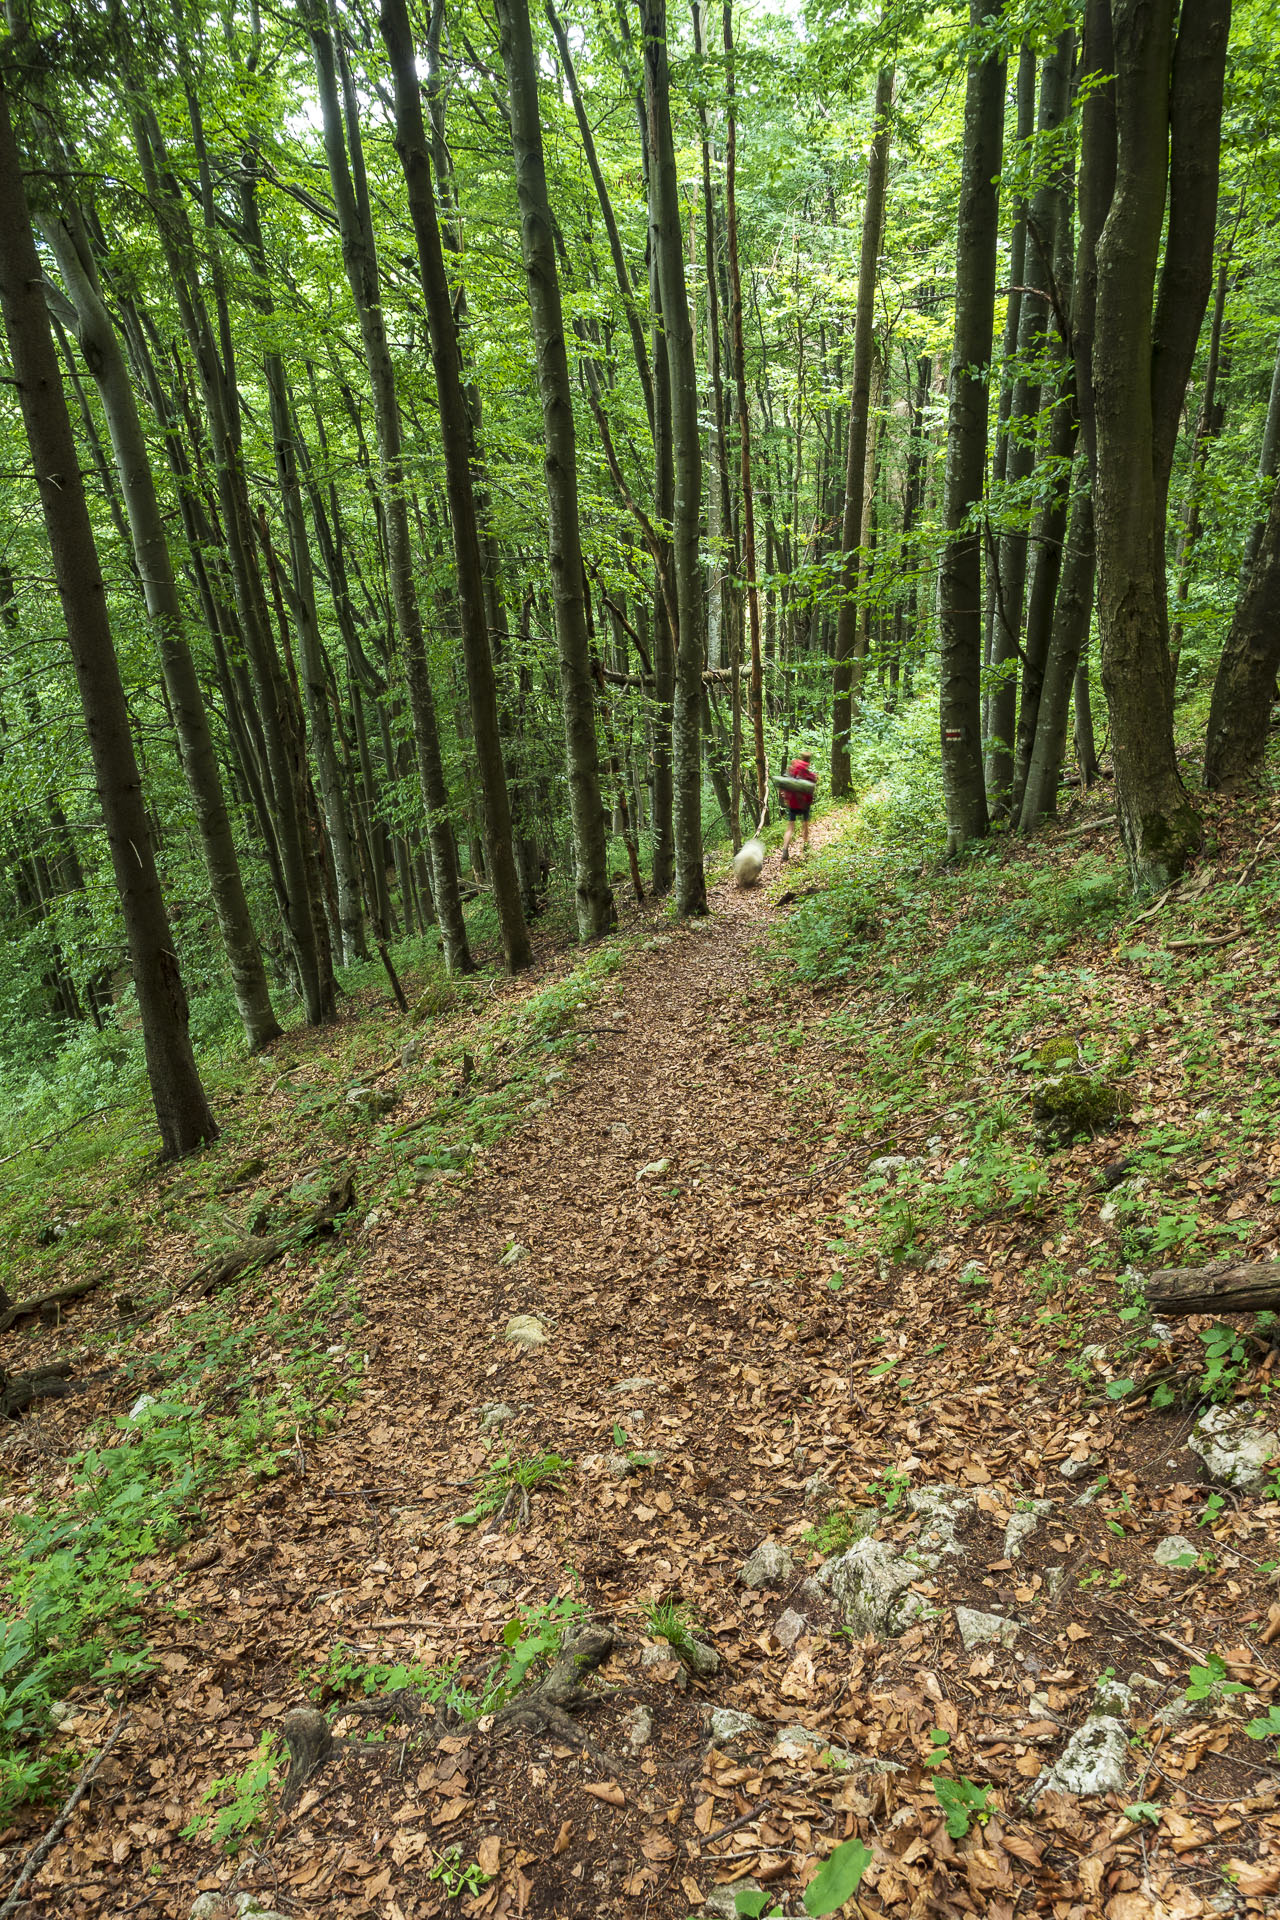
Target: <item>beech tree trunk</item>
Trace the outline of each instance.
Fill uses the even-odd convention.
[[[705,641],[705,609],[699,547],[701,508],[701,455],[696,364],[684,266],[683,236],[670,108],[664,0],[641,0],[650,172],[650,233],[661,299],[670,404],[674,483],[672,557],[679,625],[676,649],[672,733],[673,836],[675,847],[676,911],[682,918],[707,912],[702,846],[700,717]]]
[[[1264,755],[1280,660],[1280,488],[1272,490],[1270,508],[1248,581],[1238,602],[1215,679],[1206,744],[1203,784],[1210,789],[1235,789],[1258,769]]]
[[[0,78],[0,307],[51,548],[56,582],[64,617],[130,954],[152,1098],[166,1157],[180,1157],[217,1138],[218,1130],[196,1066],[188,1028],[188,1007],[157,869],[126,702],[108,619],[106,596],[45,301],[43,277],[24,193],[20,158],[11,123],[7,90]]]
[[[981,506],[987,446],[989,366],[993,339],[999,179],[1003,146],[1005,63],[992,39],[992,23],[1003,9],[987,0],[970,0],[970,27],[976,41],[968,65],[957,248],[955,337],[949,385],[948,440],[943,492],[944,545],[939,570],[940,712],[943,780],[950,854],[989,832],[982,753],[980,691],[982,636],[982,538],[975,518]]]
[[[527,0],[498,0],[501,48],[508,81],[521,234],[542,405],[549,521],[549,552],[559,660],[570,806],[575,851],[577,916],[580,939],[599,939],[616,927],[617,917],[607,871],[607,850],[601,793],[579,520],[576,441],[571,388],[542,143],[536,66]]]
[[[861,235],[841,545],[842,567],[834,650],[831,767],[831,796],[847,796],[851,785],[849,737],[853,719],[852,689],[863,563],[861,551],[873,361],[876,286],[885,207],[894,69],[890,64],[878,72],[873,109],[873,125]]]
[[[281,1030],[272,1007],[264,964],[248,906],[204,701],[185,632],[184,615],[137,404],[120,340],[102,297],[83,222],[72,208],[65,222],[51,218],[41,222],[45,238],[54,253],[73,308],[76,335],[102,401],[144,599],[152,621],[178,743],[238,1009],[250,1053],[257,1052],[279,1036]]]
[[[324,5],[310,0],[307,17],[320,96],[325,146],[347,273],[357,311],[374,409],[392,601],[397,633],[403,652],[431,856],[433,894],[447,967],[452,972],[471,972],[473,965],[459,891],[457,856],[428,667],[407,507],[402,436],[394,369],[386,336],[367,193],[358,191],[351,172],[340,100],[334,46]]]
[[[1165,574],[1165,526],[1169,475],[1186,382],[1210,287],[1228,0],[1207,0],[1183,13],[1175,49],[1173,0],[1112,0],[1118,138],[1115,193],[1099,242],[1093,386],[1097,436],[1095,510],[1103,683],[1110,713],[1119,821],[1133,880],[1142,889],[1157,889],[1175,878],[1199,843],[1200,823],[1181,780],[1174,749]],[[1154,318],[1152,308],[1168,187],[1169,223]]]

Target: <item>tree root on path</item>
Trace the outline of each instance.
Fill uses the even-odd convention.
[[[570,1716],[597,1703],[599,1698],[580,1685],[583,1677],[597,1670],[613,1651],[614,1635],[610,1628],[591,1626],[564,1647],[540,1685],[494,1714],[488,1728],[495,1734],[513,1726],[536,1736],[553,1736],[568,1745],[580,1748],[615,1774],[626,1771],[625,1764],[598,1746],[576,1724]]]

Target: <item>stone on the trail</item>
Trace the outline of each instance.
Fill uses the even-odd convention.
[[[857,1754],[799,1723],[794,1723],[777,1732],[773,1744],[775,1753],[797,1752],[806,1750],[829,1760],[842,1771],[857,1771],[884,1774],[903,1772],[901,1764]]]
[[[633,1376],[616,1383],[606,1391],[614,1393],[638,1393],[660,1384],[659,1380],[655,1377]]]
[[[618,1449],[603,1458],[608,1471],[615,1479],[622,1481],[634,1475],[659,1465],[663,1457],[659,1449],[625,1451]]]
[[[746,841],[735,855],[732,863],[735,882],[740,889],[754,886],[759,879],[765,862],[765,847],[761,840],[753,838]]]
[[[1098,1463],[1098,1456],[1092,1453],[1086,1453],[1079,1456],[1071,1456],[1058,1463],[1058,1472],[1064,1478],[1070,1481],[1077,1480],[1093,1470]]]
[[[840,1497],[838,1490],[823,1471],[817,1471],[806,1479],[803,1484],[804,1505],[825,1508],[839,1503]]]
[[[266,1896],[249,1892],[235,1896],[234,1911],[238,1920],[286,1920],[273,1906],[263,1904]]]
[[[803,1615],[789,1606],[776,1620],[772,1629],[773,1636],[783,1648],[790,1650],[805,1630],[808,1624]]]
[[[160,1404],[157,1396],[145,1392],[138,1398],[130,1409],[127,1417],[132,1422],[136,1421],[145,1416],[150,1409]]]
[[[1268,1461],[1280,1452],[1280,1433],[1251,1419],[1246,1408],[1227,1405],[1215,1405],[1201,1416],[1187,1442],[1188,1448],[1200,1457],[1211,1479],[1223,1485],[1241,1490],[1258,1490],[1268,1478]]]
[[[728,1743],[745,1733],[763,1732],[767,1730],[764,1722],[749,1713],[728,1707],[717,1707],[710,1712],[709,1729],[712,1743],[716,1745]]]
[[[513,1242],[508,1245],[499,1259],[498,1263],[499,1267],[509,1267],[515,1264],[525,1255],[526,1249],[519,1242]]]
[[[782,1586],[791,1574],[793,1562],[786,1551],[774,1538],[766,1538],[752,1553],[743,1566],[740,1578],[742,1584],[752,1590]]]
[[[380,1090],[369,1086],[356,1086],[348,1089],[346,1096],[346,1105],[357,1109],[368,1118],[379,1118],[393,1110],[398,1103],[398,1097],[394,1092]]]
[[[638,1169],[635,1177],[637,1185],[646,1180],[659,1178],[668,1172],[670,1165],[669,1158],[664,1157],[645,1165]]]
[[[415,1064],[421,1054],[422,1044],[421,1038],[415,1035],[404,1044],[400,1052],[400,1060],[402,1068],[407,1068]]]
[[[956,1538],[956,1528],[973,1506],[973,1499],[958,1487],[936,1484],[914,1490],[907,1495],[907,1508],[923,1517],[920,1532],[910,1551],[918,1563],[932,1570],[936,1568],[943,1554],[959,1556],[965,1551]]]
[[[516,1410],[503,1402],[485,1403],[481,1409],[480,1432],[485,1433],[501,1428],[507,1421],[516,1418]]]
[[[1047,1792],[1061,1792],[1086,1797],[1096,1797],[1123,1790],[1125,1782],[1125,1765],[1128,1755],[1128,1733],[1120,1720],[1108,1714],[1093,1714],[1073,1733],[1059,1758],[1037,1777],[1027,1797],[1032,1804]]]
[[[1162,1567],[1187,1570],[1195,1567],[1198,1560],[1197,1549],[1185,1536],[1175,1534],[1164,1537],[1155,1547],[1153,1557],[1157,1565]]]
[[[653,1720],[649,1709],[641,1703],[637,1703],[626,1717],[623,1723],[627,1731],[627,1742],[632,1754],[638,1754],[650,1742],[653,1732]]]
[[[909,1589],[921,1572],[917,1564],[896,1555],[886,1543],[865,1537],[844,1553],[826,1562],[816,1577],[819,1586],[829,1591],[841,1609],[845,1625],[855,1634],[885,1639],[902,1633],[925,1609],[925,1600]]]
[[[1120,1719],[1129,1715],[1133,1707],[1133,1689],[1114,1674],[1101,1676],[1094,1689],[1096,1712]]]
[[[227,1897],[217,1891],[209,1891],[198,1895],[193,1903],[190,1914],[190,1920],[222,1920],[228,1911]]]
[[[1047,1500],[1033,1500],[1024,1510],[1016,1512],[1012,1515],[1006,1527],[1003,1544],[1004,1557],[1015,1560],[1021,1557],[1022,1544],[1038,1527],[1042,1518],[1050,1511],[1052,1503]]]
[[[965,1650],[970,1653],[978,1646],[989,1643],[997,1643],[1007,1647],[1012,1645],[1019,1631],[1019,1624],[1002,1616],[957,1605],[955,1609],[956,1622]]]
[[[712,1888],[703,1902],[703,1912],[707,1920],[734,1920],[738,1914],[737,1897],[740,1893],[758,1893],[762,1891],[758,1881],[746,1878]]]
[[[922,1167],[925,1163],[922,1158],[906,1156],[899,1154],[889,1154],[873,1159],[866,1168],[864,1177],[893,1178],[906,1170]]]
[[[510,1320],[502,1338],[520,1348],[532,1350],[546,1345],[549,1337],[541,1321],[534,1315],[517,1315]]]
[[[672,1650],[678,1659],[698,1678],[710,1678],[719,1672],[721,1664],[720,1656],[715,1649],[691,1637],[686,1637]]]
[[[1074,1071],[1057,1074],[1045,1079],[1037,1088],[1032,1103],[1033,1116],[1046,1138],[1065,1145],[1080,1134],[1095,1136],[1110,1129],[1127,1109],[1127,1096],[1100,1074]]]

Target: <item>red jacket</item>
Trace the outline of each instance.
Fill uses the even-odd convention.
[[[813,782],[816,791],[816,776],[808,760],[803,756],[798,756],[787,769],[787,778],[801,779]],[[787,789],[782,789],[782,797],[789,811],[800,812],[812,805],[814,794],[806,795]]]

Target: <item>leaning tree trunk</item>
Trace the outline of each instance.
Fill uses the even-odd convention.
[[[970,0],[970,29],[978,41],[968,63],[957,251],[955,335],[950,378],[948,438],[943,494],[945,541],[939,568],[940,712],[943,781],[950,853],[957,853],[968,840],[986,836],[989,826],[982,756],[980,692],[982,635],[982,583],[981,534],[975,518],[981,506],[987,443],[989,366],[993,341],[995,274],[998,231],[998,183],[1003,147],[1004,62],[996,47],[982,48],[981,39],[990,35],[989,19],[1003,9],[987,0]]]
[[[1210,287],[1227,0],[1210,0],[1184,13],[1174,55],[1173,0],[1112,0],[1118,136],[1115,193],[1099,244],[1093,383],[1097,438],[1095,517],[1103,683],[1110,714],[1120,828],[1135,885],[1153,889],[1176,877],[1199,842],[1199,820],[1181,781],[1174,748],[1165,579],[1165,522],[1169,475],[1186,382]],[[1152,307],[1168,186],[1169,224],[1154,319]]]
[[[430,332],[456,568],[456,585],[474,746],[479,766],[487,863],[508,971],[515,973],[533,962],[515,859],[510,803],[501,747],[496,681],[485,606],[485,581],[472,474],[473,437],[463,384],[456,328],[432,183],[428,142],[405,0],[384,0],[380,23],[393,72],[396,146],[404,173]]]
[[[728,119],[726,150],[726,252],[730,294],[729,319],[737,402],[742,498],[742,535],[750,640],[750,687],[756,781],[756,814],[762,818],[768,798],[767,771],[764,730],[764,694],[759,597],[756,568],[755,515],[751,457],[750,412],[747,395],[736,194],[736,144],[737,122],[734,94],[734,47],[732,27],[732,0],[724,0],[723,21]],[[731,832],[737,832],[737,810],[731,802]],[[715,271],[710,251],[707,260],[708,277]],[[887,148],[887,123],[883,137]]]
[[[1278,342],[1257,475],[1260,489],[1268,482],[1275,480],[1280,462],[1280,344]],[[1240,574],[1239,591],[1244,592],[1267,525],[1267,516],[1264,511],[1253,521],[1245,546]]]
[[[873,124],[861,237],[847,449],[846,479],[841,536],[841,591],[834,646],[831,769],[832,797],[847,796],[851,787],[850,734],[853,717],[852,691],[863,561],[860,550],[866,482],[868,430],[871,402],[875,293],[884,220],[894,68],[889,64],[878,72],[873,109]]]
[[[701,508],[701,454],[696,361],[685,277],[681,213],[670,110],[665,0],[641,0],[650,167],[650,228],[661,297],[671,411],[674,484],[672,559],[679,622],[672,725],[673,799],[677,913],[683,917],[707,912],[702,846],[700,721],[705,642],[705,609],[699,547]]]
[[[308,23],[320,96],[325,146],[347,273],[357,311],[374,409],[382,484],[381,492],[393,613],[404,660],[431,855],[433,894],[446,962],[451,972],[470,972],[473,966],[459,892],[457,858],[416,584],[407,506],[401,427],[394,370],[383,317],[371,223],[352,182],[338,90],[334,48],[323,0],[310,0]]]
[[[260,1051],[282,1032],[272,1008],[264,964],[248,906],[205,705],[186,635],[183,610],[136,400],[120,340],[100,292],[82,221],[71,209],[69,223],[51,218],[41,224],[74,308],[76,335],[101,397],[148,614],[154,624],[163,675],[237,1005],[250,1053]]]
[[[126,701],[108,619],[106,595],[45,302],[43,277],[24,194],[21,165],[4,84],[0,80],[0,306],[51,548],[57,588],[64,616],[131,959],[151,1091],[165,1155],[177,1158],[216,1138],[218,1131],[196,1066],[188,1028],[188,1008],[157,870]]]
[[[573,404],[543,152],[535,58],[527,0],[497,0],[502,52],[508,80],[521,233],[542,404],[549,520],[549,552],[559,658],[570,806],[575,852],[578,929],[582,940],[600,939],[617,925],[609,879],[600,781],[580,533]]]

